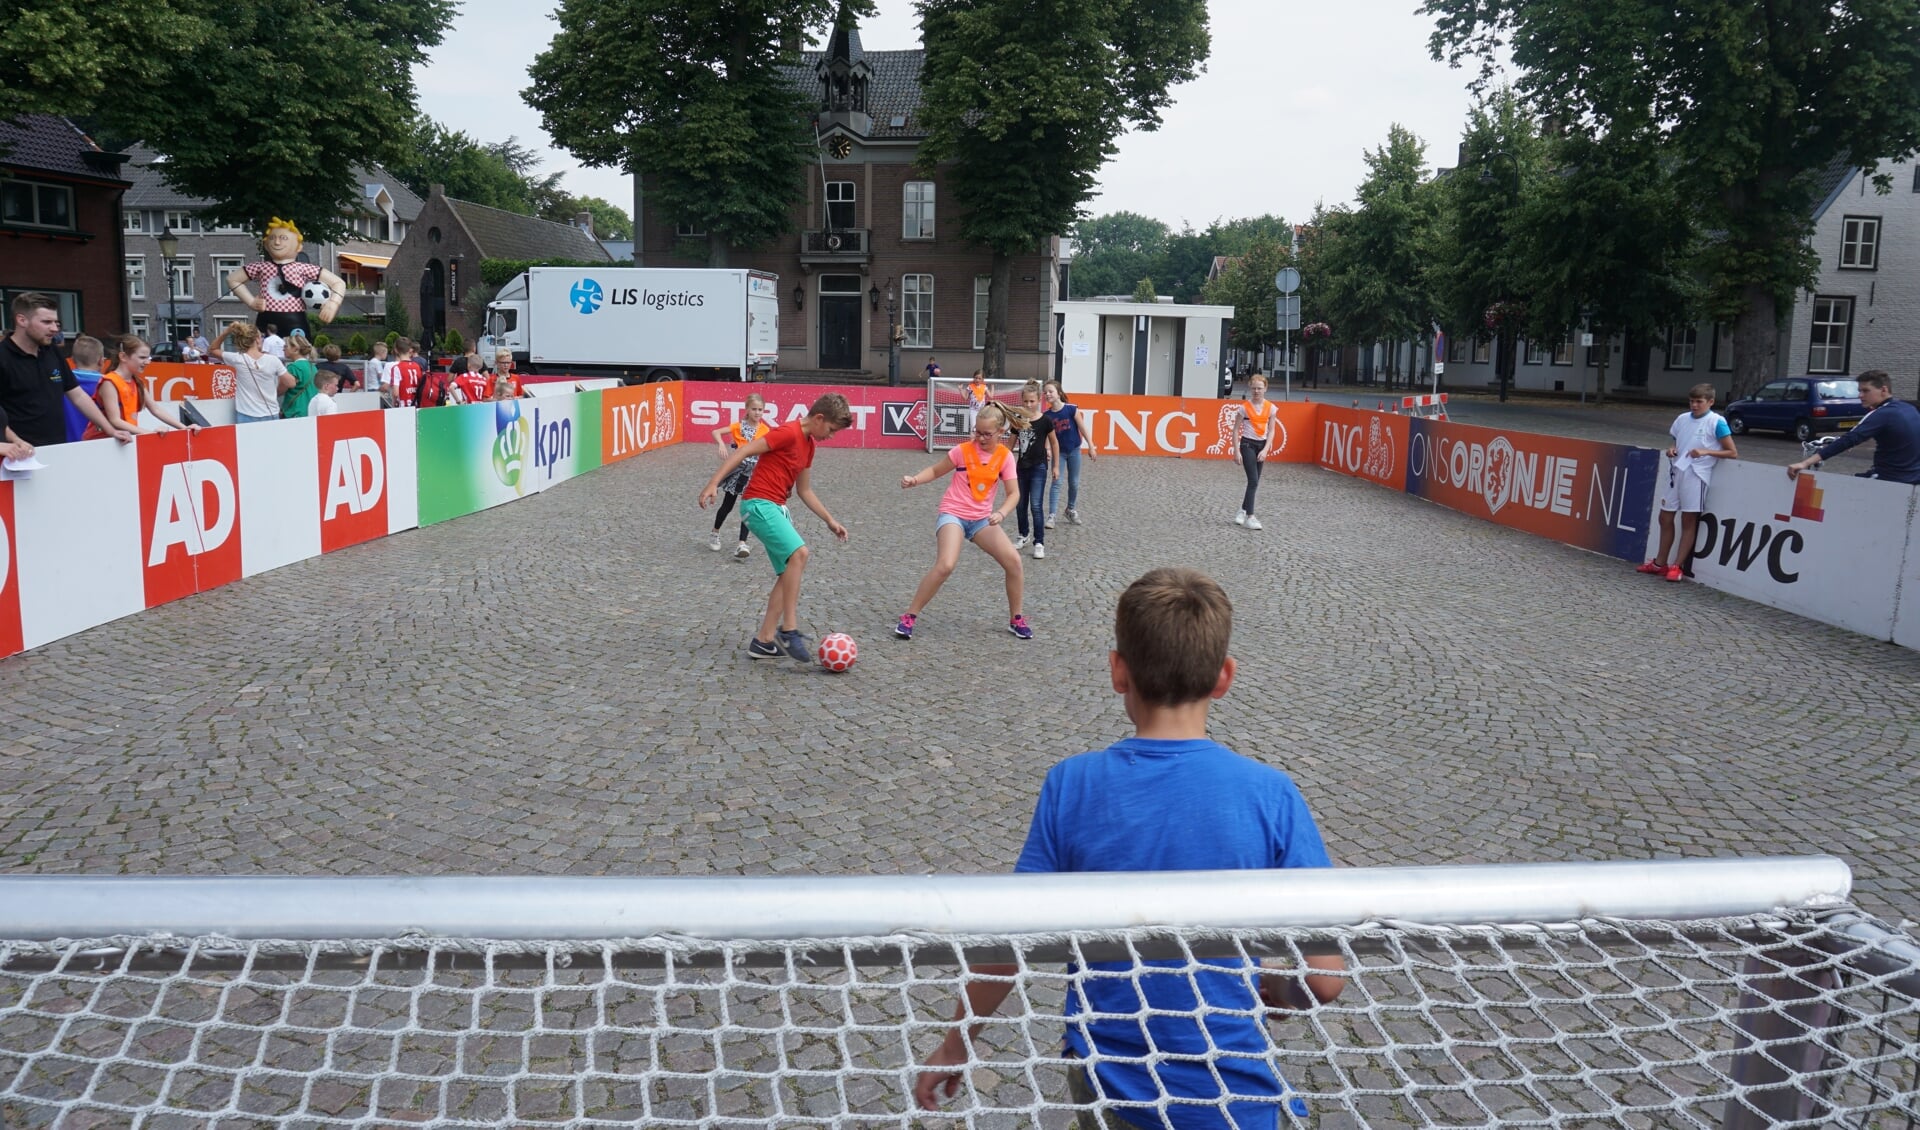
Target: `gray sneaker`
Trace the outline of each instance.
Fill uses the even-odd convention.
[[[805,663],[813,663],[813,649],[811,641],[803,634],[797,630],[793,631],[779,630],[778,635],[778,643],[792,659]]]
[[[755,659],[781,658],[784,653],[779,644],[754,638],[750,642],[747,649],[750,658]]]
[[[1067,512],[1067,518],[1069,523],[1073,525],[1078,525],[1082,524],[1077,508],[1069,508]]]

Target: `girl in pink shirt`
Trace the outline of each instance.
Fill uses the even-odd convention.
[[[1023,577],[1021,558],[1001,527],[1004,520],[1021,502],[1014,457],[1001,440],[1008,427],[1025,428],[1029,422],[1024,415],[1003,405],[989,402],[976,416],[971,441],[949,450],[943,458],[917,474],[902,477],[903,490],[934,481],[944,474],[952,476],[941,501],[936,522],[936,562],[922,579],[907,612],[901,616],[895,629],[896,637],[911,640],[917,617],[953,572],[964,541],[971,540],[1003,566],[1010,614],[1009,631],[1022,641],[1033,637],[1022,611]],[[1005,501],[996,509],[993,495],[1004,486]]]

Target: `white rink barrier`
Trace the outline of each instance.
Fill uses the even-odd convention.
[[[1693,571],[1698,582],[1725,592],[1872,637],[1920,650],[1920,524],[1916,524],[1920,487],[1866,480],[1835,473],[1810,472],[1793,480],[1777,465],[1726,461],[1714,470],[1695,542]],[[1648,556],[1658,549],[1658,515],[1650,525]]]
[[[42,448],[38,459],[47,466],[29,478],[0,485],[0,655],[38,646],[135,612],[309,557],[418,525],[414,411],[401,409],[147,435],[127,445],[101,440]]]

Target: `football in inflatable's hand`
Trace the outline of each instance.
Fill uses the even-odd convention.
[[[305,285],[302,291],[302,297],[305,304],[310,310],[319,311],[332,297],[332,292],[325,284],[316,280]]]
[[[832,672],[844,672],[853,666],[857,658],[857,647],[855,641],[849,636],[843,633],[832,633],[823,638],[818,646],[817,655],[822,666]]]

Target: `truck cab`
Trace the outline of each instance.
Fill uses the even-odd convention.
[[[526,336],[528,297],[528,276],[524,273],[507,282],[488,305],[482,335],[477,345],[483,364],[488,370],[492,369],[496,352],[501,349],[508,350],[513,356],[516,370],[528,371],[529,354]]]

